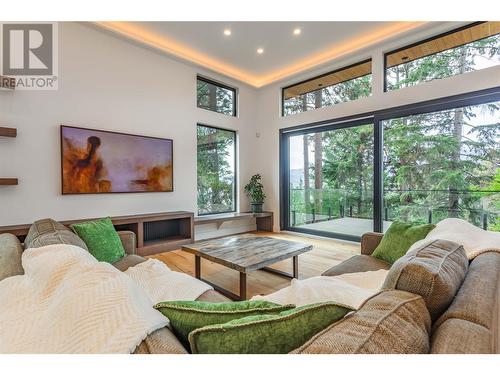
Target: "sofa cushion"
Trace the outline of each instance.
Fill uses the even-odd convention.
[[[466,320],[452,318],[447,320],[439,326],[433,335],[431,343],[431,354],[489,354],[494,353],[492,342],[492,332],[482,326]]]
[[[208,290],[201,295],[196,299],[197,301],[210,302],[230,302],[231,300],[218,292],[212,289]]]
[[[131,255],[137,254],[136,253],[136,235],[134,232],[130,231],[119,231],[116,233],[118,233],[126,254]]]
[[[382,289],[395,289],[408,291],[422,296],[434,322],[452,302],[464,279],[468,268],[468,260],[462,246],[450,241],[436,240],[411,251],[394,263],[389,272]]]
[[[133,354],[188,354],[188,352],[181,343],[175,336],[168,328],[164,327],[150,334],[138,345]]]
[[[115,262],[125,256],[125,250],[118,234],[114,227],[110,217],[102,219],[84,222],[82,223],[72,224],[71,227],[86,244],[91,254],[99,261],[111,263]]]
[[[389,228],[383,237],[379,245],[375,249],[372,254],[374,257],[392,264],[398,259],[403,256],[414,243],[425,238],[430,231],[436,227],[432,224],[415,225],[398,221],[394,221]]]
[[[7,233],[8,234],[0,234],[0,281],[8,277],[13,276],[20,275],[24,273],[21,260],[22,254],[23,249],[21,244],[17,237],[11,234]]]
[[[371,271],[376,271],[382,269],[389,270],[392,265],[388,263],[368,255],[356,255],[332,267],[323,273],[322,276],[335,276],[348,273],[353,273]]]
[[[197,354],[285,354],[300,346],[316,333],[345,316],[352,309],[330,302],[326,302],[298,307],[272,315],[267,314],[249,316],[222,324],[216,324],[194,330],[188,335],[192,353]]]
[[[52,219],[48,218],[46,219],[38,220],[33,223],[24,242],[24,249],[42,247],[44,246],[58,244],[68,244],[80,247],[88,251],[88,249],[84,241],[80,238],[68,228],[62,224]]]
[[[294,308],[294,305],[281,305],[265,301],[247,301],[220,303],[215,303],[196,301],[169,301],[165,302],[157,303],[154,307],[169,319],[173,331],[178,338],[189,348],[188,336],[191,332],[199,328],[216,324],[222,324],[227,322],[245,317],[266,314],[276,314],[280,312]]]
[[[112,263],[114,267],[123,272],[127,270],[127,269],[143,262],[147,260],[146,259],[140,256],[136,255],[126,255],[124,257],[113,263]]]
[[[435,323],[434,330],[449,319],[455,318],[469,321],[482,326],[491,331],[493,327],[495,316],[495,309],[498,309],[497,302],[497,294],[500,287],[500,253],[495,253],[491,252],[480,255],[470,263],[468,271],[464,281],[461,287],[449,308],[445,311]]]
[[[359,353],[370,354],[388,354],[392,353],[411,354],[428,353],[430,349],[429,340],[431,321],[429,314],[422,297],[408,292],[393,290],[381,292],[370,299],[357,311],[348,315],[343,319],[325,329],[299,348],[290,353],[295,354],[355,354]]]

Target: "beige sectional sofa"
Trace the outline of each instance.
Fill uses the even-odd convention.
[[[429,335],[430,353],[500,353],[500,338],[499,334],[500,318],[500,253],[489,252],[480,255],[470,262],[463,279],[446,310],[433,319]],[[375,258],[371,255],[384,236],[379,233],[367,233],[362,236],[361,245],[361,255],[357,255],[325,271],[322,275],[331,276],[346,273],[384,269],[391,269],[391,265]],[[440,267],[444,268],[448,266],[449,254],[441,260]],[[438,293],[438,298],[442,298],[442,291]],[[366,305],[359,310],[365,309]]]
[[[484,253],[469,263],[461,246],[449,241],[436,241],[431,245],[418,249],[402,258],[392,266],[370,256],[382,237],[381,233],[368,233],[362,237],[361,255],[356,256],[324,272],[328,275],[382,269],[390,269],[383,291],[371,298],[357,311],[350,314],[318,334],[292,353],[297,354],[408,353],[499,353],[498,333],[499,313],[500,253]],[[188,353],[170,330],[164,328],[150,334],[137,348],[135,354]],[[0,234],[0,279],[22,272],[20,258],[23,248],[15,236]],[[122,271],[145,260],[135,254],[135,236],[133,232],[119,232],[127,255],[113,265]],[[47,222],[36,222],[26,240],[45,234],[50,241],[71,241],[69,233],[56,233],[65,230],[53,223],[47,226]],[[214,291],[208,291],[197,300],[217,302],[228,301],[225,297]]]

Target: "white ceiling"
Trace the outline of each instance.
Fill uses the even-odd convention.
[[[169,53],[253,85],[259,87],[312,67],[324,61],[380,41],[385,38],[392,37],[399,32],[405,32],[422,24],[414,22],[103,22],[97,24],[106,28]],[[301,28],[300,35],[293,35],[294,28]],[[226,28],[231,30],[231,36],[223,35]],[[264,54],[257,54],[257,48],[264,48]]]
[[[145,28],[161,34],[214,58],[219,59],[231,65],[238,67],[252,75],[267,75],[310,56],[331,48],[337,44],[344,42],[348,39],[368,33],[387,24],[387,22],[235,22],[153,22],[140,24]],[[298,26],[301,30],[301,34],[296,37],[292,32]],[[227,28],[233,33],[229,36],[224,36],[223,31]],[[260,47],[264,48],[264,53],[260,56],[255,51]]]

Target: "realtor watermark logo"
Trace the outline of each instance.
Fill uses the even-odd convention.
[[[57,23],[0,23],[0,36],[1,46],[0,71],[3,76],[9,77],[15,81],[15,90],[57,90],[58,86],[58,32]]]

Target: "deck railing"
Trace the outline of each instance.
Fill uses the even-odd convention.
[[[435,223],[450,216],[464,219],[483,229],[500,231],[500,191],[485,191],[411,190],[389,190],[384,190],[383,220],[389,222],[397,219],[408,222]],[[294,226],[349,217],[367,219],[373,219],[373,192],[368,190],[353,193],[340,189],[298,189],[290,189],[290,224]]]

